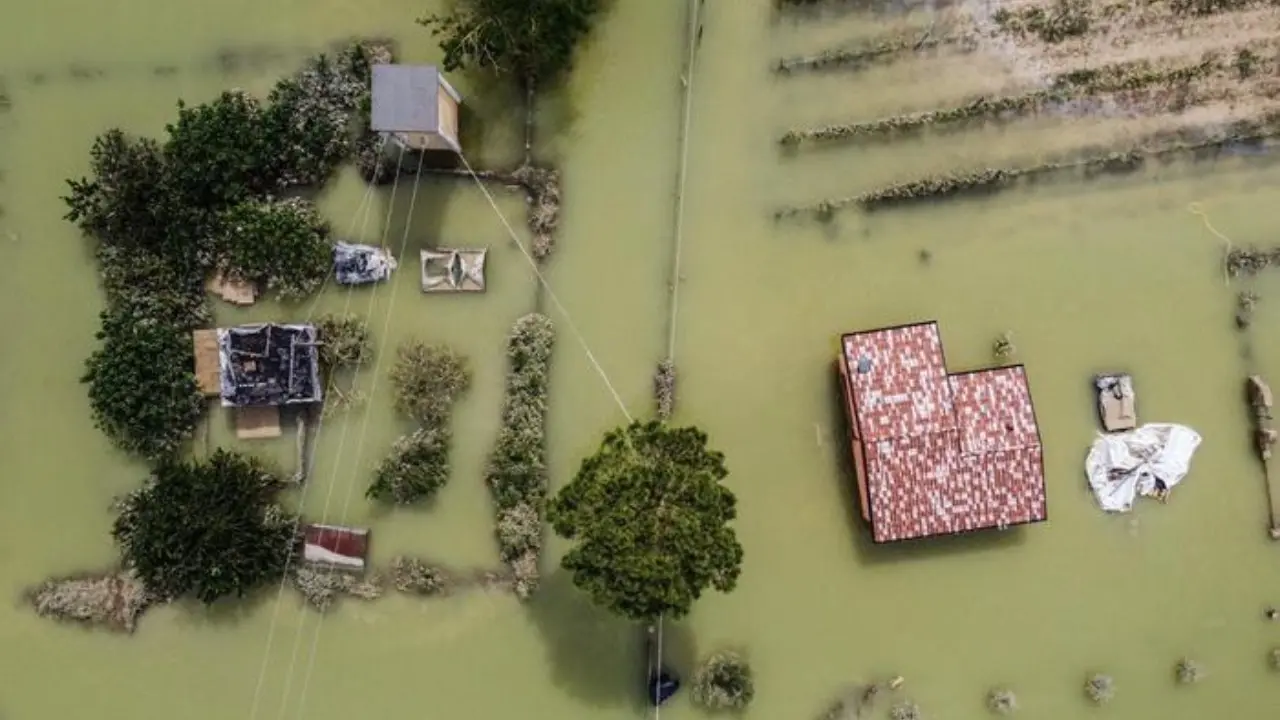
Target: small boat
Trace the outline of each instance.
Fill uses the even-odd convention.
[[[1131,377],[1127,374],[1116,373],[1096,375],[1094,381],[1098,394],[1098,407],[1102,426],[1108,432],[1131,430],[1136,427],[1135,395]]]
[[[309,563],[329,567],[359,571],[365,568],[368,549],[369,529],[320,524],[308,524],[304,531],[304,560]]]

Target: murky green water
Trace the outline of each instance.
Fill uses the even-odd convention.
[[[743,647],[758,670],[758,700],[749,717],[812,717],[844,683],[899,673],[929,717],[982,718],[984,690],[998,683],[1016,688],[1027,717],[1059,719],[1086,715],[1079,684],[1091,669],[1113,673],[1119,690],[1106,715],[1129,718],[1268,717],[1280,703],[1280,679],[1265,667],[1280,628],[1261,621],[1261,607],[1280,600],[1275,546],[1265,539],[1265,493],[1249,450],[1239,381],[1251,367],[1280,378],[1276,323],[1280,276],[1260,280],[1263,297],[1248,359],[1231,324],[1234,294],[1219,274],[1219,244],[1185,205],[1202,201],[1217,228],[1241,244],[1274,240],[1268,213],[1280,172],[1237,160],[1206,166],[1172,166],[1124,180],[1057,184],[989,199],[866,217],[848,212],[830,226],[773,223],[775,206],[849,193],[935,169],[1029,156],[1094,131],[1061,121],[919,142],[778,156],[775,135],[793,125],[891,113],[981,89],[982,75],[961,67],[948,76],[900,66],[862,75],[776,80],[767,69],[772,57],[875,31],[866,18],[803,24],[774,21],[766,0],[708,0],[691,123],[676,359],[681,374],[678,419],[703,425],[730,459],[747,561],[738,591],[708,598],[668,637],[675,660],[725,645]],[[21,607],[16,594],[47,575],[100,566],[110,560],[108,501],[140,480],[141,469],[117,455],[90,423],[80,375],[101,303],[87,249],[61,215],[62,178],[83,172],[91,137],[111,125],[158,133],[178,96],[198,100],[232,85],[261,90],[313,48],[350,33],[396,35],[408,60],[434,59],[434,42],[409,21],[431,3],[270,2],[87,4],[64,1],[22,5],[0,29],[0,67],[15,107],[0,118],[1,287],[0,404],[0,587],[12,600],[0,613],[0,712],[15,720],[78,717],[250,718],[269,629],[275,624],[255,717],[326,718],[409,713],[444,718],[638,718],[639,653],[631,630],[588,609],[557,571],[528,608],[505,596],[476,594],[430,603],[391,596],[371,606],[348,602],[320,625],[290,592],[277,607],[273,595],[233,617],[171,607],[152,612],[131,639],[48,623]],[[1030,377],[1046,445],[1051,521],[1022,531],[900,548],[870,548],[853,520],[830,363],[838,332],[935,317],[956,370],[984,364],[994,335],[1011,328]],[[631,409],[648,407],[652,367],[664,350],[685,8],[678,0],[620,0],[582,56],[565,101],[547,107],[542,145],[564,168],[567,204],[550,282]],[[376,561],[407,551],[462,565],[495,564],[488,496],[479,476],[498,421],[506,328],[535,303],[536,281],[480,193],[464,183],[423,184],[407,243],[490,246],[489,292],[477,297],[422,297],[411,269],[387,293],[350,295],[353,310],[391,317],[387,348],[412,335],[453,344],[472,358],[478,381],[456,417],[455,477],[431,510],[379,514],[361,496],[369,470],[400,431],[381,383],[368,408],[325,423],[307,512],[374,527]],[[1086,491],[1079,466],[1095,425],[1089,375],[1116,366],[1135,374],[1141,420],[1187,422],[1206,436],[1190,477],[1165,507],[1143,503],[1132,517],[1102,517]],[[554,480],[561,483],[619,413],[572,336],[562,331],[552,386],[551,447]],[[470,157],[500,163],[516,149],[517,123],[504,99],[478,99],[484,139]],[[399,245],[408,204],[403,187],[386,229],[387,193],[377,194],[363,237]],[[340,231],[352,223],[363,186],[344,175],[324,201]],[[1171,665],[1184,653],[1204,662],[1212,676],[1196,688],[1174,688]],[[225,47],[271,49],[236,64],[217,59]],[[225,319],[297,317],[265,306]],[[697,716],[683,697],[662,713],[671,719]],[[211,439],[229,443],[225,417],[213,416]],[[504,196],[503,211],[519,226],[520,200]],[[320,311],[341,310],[347,298],[335,292]],[[287,442],[260,450],[289,457]]]

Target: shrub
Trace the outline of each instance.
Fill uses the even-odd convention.
[[[987,705],[990,711],[996,714],[1003,715],[1010,715],[1016,712],[1018,708],[1018,702],[1015,694],[1011,690],[1003,688],[995,688],[988,693],[987,700]]]
[[[1183,658],[1175,664],[1175,678],[1177,683],[1181,685],[1193,684],[1201,681],[1207,674],[1203,665],[1194,660]]]
[[[241,596],[263,584],[281,578],[289,556],[297,549],[296,522],[274,502],[282,482],[257,460],[218,449],[208,460],[188,463],[172,461],[162,463],[143,487],[127,497],[112,532],[121,547],[127,566],[135,570],[150,594],[163,601],[190,595],[207,604],[229,595]]]
[[[921,716],[921,712],[917,704],[909,700],[904,700],[892,706],[889,713],[890,720],[920,720]]]
[[[298,197],[284,200],[250,200],[232,207],[219,217],[220,237],[219,242],[224,272],[256,284],[287,299],[298,299],[314,293],[325,281],[332,267],[332,250],[329,238],[329,228],[310,203]]]
[[[1273,670],[1280,671],[1280,647],[1276,647],[1269,652],[1268,657],[1269,665]]]
[[[383,460],[375,471],[374,479],[365,495],[370,498],[402,505],[411,504],[432,497],[447,482],[449,473],[448,450],[450,434],[446,426],[420,429],[397,440],[389,456]]]
[[[440,568],[434,567],[417,558],[399,556],[393,559],[391,572],[393,584],[401,592],[429,596],[440,595],[448,592],[454,581],[447,572]]]
[[[425,425],[437,425],[447,421],[456,400],[469,389],[472,378],[471,370],[465,358],[444,345],[429,345],[419,342],[410,342],[401,346],[391,376],[396,396],[396,407],[403,414]]]
[[[502,413],[502,425],[486,474],[486,481],[494,497],[497,510],[496,534],[502,556],[512,569],[518,594],[526,598],[536,587],[538,579],[537,561],[541,548],[541,514],[547,491],[545,456],[545,421],[550,354],[554,343],[554,327],[547,317],[533,312],[517,320],[508,339],[508,359],[510,364]]]
[[[366,579],[354,573],[333,569],[323,569],[305,565],[296,567],[291,576],[292,583],[301,593],[308,603],[321,612],[328,610],[336,599],[343,595],[365,600],[372,600],[381,597],[383,590],[380,577],[374,576]]]
[[[744,710],[751,702],[754,696],[754,684],[751,668],[744,659],[733,653],[724,652],[713,655],[706,660],[695,675],[692,695],[694,702],[710,710]]]
[[[1097,704],[1104,704],[1110,701],[1114,696],[1115,691],[1113,677],[1103,674],[1093,674],[1087,678],[1084,689],[1087,696],[1090,700]]]
[[[97,335],[102,345],[88,357],[82,382],[87,383],[91,410],[96,425],[121,449],[154,460],[174,454],[193,432],[204,405],[196,384],[191,336],[182,329],[131,314],[108,312],[102,314],[102,328]]]
[[[372,354],[372,349],[367,324],[360,321],[357,317],[350,315],[341,316],[325,315],[316,324],[318,338],[321,343],[319,354],[320,364],[328,371],[353,366],[358,366],[368,362]]]

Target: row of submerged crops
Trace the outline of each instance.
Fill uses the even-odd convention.
[[[1053,158],[1032,157],[953,168],[775,210],[775,217],[811,216],[829,220],[841,208],[876,209],[908,202],[1013,187],[1031,179],[1073,170],[1086,177],[1102,173],[1134,170],[1151,160],[1200,159],[1217,156],[1221,150],[1247,144],[1258,155],[1275,136],[1280,90],[1272,80],[1280,66],[1280,20],[1278,0],[1156,0],[1139,4],[1100,0],[1054,0],[1006,5],[972,14],[965,4],[950,4],[932,14],[926,23],[863,40],[858,43],[774,60],[774,70],[784,83],[817,71],[848,73],[907,62],[934,63],[940,75],[968,62],[957,57],[980,52],[1008,66],[1010,79],[1004,87],[943,102],[934,107],[869,118],[850,118],[819,125],[790,127],[778,135],[783,154],[829,152],[870,143],[883,144],[1023,122],[1031,119],[1070,120],[1093,116],[1115,124],[1142,120],[1142,131],[1102,146],[1073,147]],[[810,3],[780,3],[782,10]]]

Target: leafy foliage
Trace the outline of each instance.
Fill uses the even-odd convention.
[[[399,411],[425,425],[436,425],[449,416],[454,403],[470,387],[472,375],[465,358],[444,345],[430,345],[419,342],[409,342],[399,348],[396,363],[390,374],[396,395],[396,406]]]
[[[230,274],[262,286],[286,299],[297,299],[312,294],[323,284],[331,268],[332,256],[328,227],[309,202],[298,198],[283,200],[250,200],[232,207],[220,217],[221,234],[219,243],[223,260],[223,269]]]
[[[170,137],[164,148],[166,179],[189,205],[210,209],[232,205],[248,197],[265,195],[280,190],[282,172],[278,139],[269,134],[262,103],[241,91],[227,91],[209,103],[193,106],[178,102],[178,120],[166,127]]]
[[[658,422],[638,422],[608,433],[597,453],[584,461],[576,476],[550,503],[549,514],[555,532],[576,544],[562,559],[562,566],[573,574],[575,585],[587,592],[597,604],[634,620],[684,616],[708,586],[727,593],[735,587],[744,553],[729,522],[736,517],[736,497],[720,483],[728,474],[722,454],[707,448],[707,435],[695,428],[670,428]]]
[[[403,505],[414,503],[431,497],[446,484],[449,474],[448,453],[451,436],[447,426],[422,428],[398,440],[389,456],[383,460],[375,471],[374,480],[366,492],[367,497]]]
[[[547,489],[547,477],[545,453],[545,425],[550,357],[554,342],[554,328],[549,318],[533,312],[517,320],[508,339],[509,370],[502,414],[502,424],[486,475],[486,481],[494,497],[497,511],[496,536],[502,558],[512,568],[517,595],[527,598],[536,588],[539,577],[538,561],[542,547],[542,518]]]
[[[167,600],[191,595],[208,604],[228,595],[242,596],[259,585],[281,578],[288,558],[297,546],[294,521],[273,500],[282,483],[255,459],[219,450],[205,462],[165,462],[158,466],[149,482],[127,498],[112,531],[121,547],[127,564],[136,570],[151,595]]]
[[[449,474],[448,453],[452,435],[449,425],[453,404],[471,385],[471,372],[465,358],[445,346],[412,341],[401,346],[391,374],[398,409],[421,424],[420,429],[396,442],[391,453],[376,470],[374,480],[366,493],[367,497],[402,504],[411,504],[433,496],[447,481]]]
[[[103,345],[88,358],[82,382],[88,383],[90,404],[96,425],[122,449],[155,460],[174,454],[192,432],[203,408],[203,400],[197,390],[190,336],[180,328],[128,313],[108,312],[102,314],[102,328],[97,335]]]
[[[367,324],[360,321],[357,317],[350,315],[341,316],[325,315],[316,324],[320,347],[320,365],[330,371],[344,367],[357,366],[367,362],[372,354],[372,349]]]
[[[121,448],[157,459],[172,452],[194,427],[189,330],[209,322],[203,283],[210,270],[223,266],[291,298],[314,291],[329,269],[327,233],[312,209],[299,201],[269,203],[267,196],[294,185],[318,184],[355,149],[351,143],[363,128],[357,115],[369,105],[369,65],[374,55],[362,45],[353,45],[331,62],[320,56],[292,78],[280,81],[266,105],[240,92],[227,92],[208,103],[189,107],[182,104],[164,142],[131,138],[114,128],[94,140],[88,177],[68,181],[66,218],[95,240],[108,307],[99,336],[104,343],[89,360],[86,375],[96,422]]]
[[[695,675],[692,693],[694,702],[710,710],[743,710],[753,701],[755,689],[752,670],[746,660],[734,653],[722,652],[713,655],[706,660]]]
[[[434,14],[418,20],[440,39],[445,69],[475,68],[513,77],[525,86],[550,79],[570,66],[577,43],[589,32],[592,22],[602,7],[602,0],[462,0],[452,12],[446,15]]]

